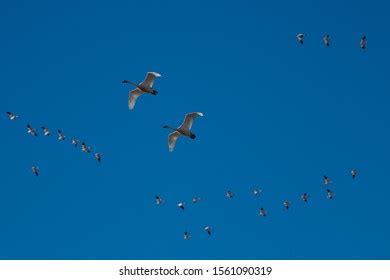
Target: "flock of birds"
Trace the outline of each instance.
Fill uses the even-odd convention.
[[[37,130],[29,124],[26,125],[27,131],[27,133],[33,136],[33,137],[37,137],[38,135]],[[85,142],[81,142],[81,151],[85,153],[91,153],[91,149]],[[6,112],[8,119],[12,121],[16,121],[19,117],[18,115],[12,112]],[[57,139],[60,141],[65,141],[66,137],[62,130],[58,129],[57,132]],[[44,126],[42,126],[42,135],[46,137],[48,137],[52,134],[48,127]],[[38,166],[33,166],[32,165],[31,170],[34,175],[39,176],[40,172],[40,170]],[[71,143],[74,147],[78,147],[80,141],[76,138],[71,138]],[[102,158],[102,154],[98,152],[97,151],[94,155],[95,159],[99,162],[101,162]]]
[[[323,42],[325,45],[329,47],[331,43],[331,38],[329,34],[326,34],[323,38]],[[362,36],[362,38],[360,40],[360,44],[359,44],[361,49],[366,49],[367,41],[367,40],[366,36]],[[300,33],[295,36],[300,44],[303,44],[304,42],[305,35],[302,33]]]

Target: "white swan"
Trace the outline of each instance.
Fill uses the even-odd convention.
[[[211,235],[212,231],[212,228],[210,226],[206,226],[204,229],[205,233],[206,231],[208,235]]]
[[[303,44],[304,40],[304,34],[303,33],[299,33],[296,37],[298,41],[302,44]]]
[[[39,175],[39,168],[35,166],[31,166],[33,167],[31,169],[33,173],[37,176]]]
[[[19,116],[11,112],[6,112],[7,115],[10,120],[16,120],[18,117]]]
[[[330,46],[330,42],[331,40],[330,35],[326,34],[323,38],[323,41],[326,46]]]
[[[356,169],[352,169],[351,172],[352,179],[355,179],[358,174],[358,171]]]
[[[363,49],[365,49],[367,44],[367,40],[366,36],[363,36],[360,41],[360,47]]]
[[[264,217],[267,216],[267,213],[265,209],[264,208],[260,208],[259,213],[259,215]]]
[[[48,128],[43,126],[42,128],[43,130],[43,135],[46,136],[50,136],[50,134],[51,134],[49,129]]]
[[[128,104],[130,111],[134,108],[137,98],[141,95],[145,93],[149,93],[153,95],[155,95],[159,92],[153,88],[154,81],[156,77],[160,77],[162,76],[158,73],[154,72],[147,72],[146,76],[144,81],[139,84],[134,83],[128,80],[123,80],[122,83],[130,84],[137,87],[129,92]]]
[[[36,132],[35,128],[31,127],[28,123],[27,125],[27,133],[31,134],[33,136],[38,136],[38,134]]]
[[[90,153],[90,151],[91,151],[89,146],[87,146],[85,142],[82,142],[82,151],[86,153]]]
[[[165,128],[175,131],[168,135],[168,143],[169,151],[171,152],[174,150],[176,142],[179,136],[186,136],[192,139],[196,139],[196,135],[191,131],[192,124],[194,119],[200,116],[203,116],[203,113],[199,112],[193,112],[186,115],[184,120],[182,124],[177,128],[173,128],[167,125],[164,125],[163,128]]]
[[[66,137],[60,129],[58,129],[58,140],[63,141],[64,141]]]
[[[290,206],[290,202],[287,200],[286,199],[283,203],[283,204],[286,209],[287,210],[288,210]]]

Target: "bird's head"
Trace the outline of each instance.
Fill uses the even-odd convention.
[[[127,80],[123,80],[122,83],[129,83],[129,81]]]

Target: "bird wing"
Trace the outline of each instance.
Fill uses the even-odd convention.
[[[137,99],[142,93],[142,91],[138,88],[135,89],[129,92],[129,96],[128,103],[129,108],[131,111],[134,107]]]
[[[180,133],[176,131],[169,134],[168,139],[168,143],[169,151],[172,152],[174,150],[177,138],[180,136]]]
[[[154,72],[147,72],[145,79],[141,84],[141,86],[153,87],[154,81],[156,77],[160,77],[162,76],[158,73]]]
[[[203,113],[199,112],[193,112],[186,115],[184,120],[182,124],[180,125],[179,129],[190,130],[192,126],[193,122],[194,119],[200,116],[203,116]]]

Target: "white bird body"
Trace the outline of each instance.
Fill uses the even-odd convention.
[[[96,160],[99,162],[101,162],[102,156],[102,154],[100,153],[95,153],[95,155],[94,155]]]
[[[323,39],[324,43],[326,46],[330,46],[330,43],[331,39],[329,35],[327,35],[329,34],[325,35]]]
[[[51,134],[49,129],[46,127],[42,127],[43,131],[43,135],[46,136],[50,136],[50,134]]]
[[[71,140],[71,144],[75,146],[76,148],[77,146],[79,141],[77,140],[79,139],[73,138]]]
[[[31,134],[33,136],[38,136],[38,134],[36,132],[35,128],[31,127],[28,123],[27,125],[27,133]]]
[[[190,233],[186,232],[185,232],[183,236],[184,240],[189,240],[191,237]]]
[[[66,137],[65,136],[60,129],[59,131],[58,129],[58,140],[63,141],[64,141]]]
[[[304,40],[304,34],[303,33],[299,33],[296,37],[298,41],[302,44],[303,44]]]
[[[259,215],[265,217],[267,214],[266,210],[264,208],[260,208],[259,213]]]
[[[200,116],[203,116],[203,113],[199,112],[191,112],[193,113],[188,113],[185,117],[183,123],[177,128],[173,128],[167,125],[163,127],[166,128],[175,131],[168,135],[168,146],[170,153],[174,150],[176,142],[179,136],[186,136],[192,139],[196,139],[196,135],[191,131],[193,120]]]
[[[351,172],[352,179],[355,179],[358,174],[358,171],[356,169],[352,169]]]
[[[327,197],[328,199],[332,199],[335,195],[330,189],[327,189]]]
[[[204,231],[208,233],[208,235],[211,235],[212,231],[212,228],[210,226],[206,226],[204,229]]]
[[[83,141],[82,146],[82,151],[86,153],[90,153],[90,151],[91,151],[89,146],[87,146]]]
[[[127,80],[122,81],[122,83],[127,83],[135,86],[136,88],[132,90],[129,92],[128,105],[130,110],[133,110],[135,106],[136,101],[140,95],[144,94],[145,93],[149,93],[153,95],[155,95],[159,92],[153,88],[155,78],[160,77],[162,76],[158,73],[154,72],[147,72],[146,76],[144,81],[138,84],[132,82]]]
[[[10,120],[16,120],[18,117],[19,116],[11,112],[6,112],[7,115]]]
[[[284,207],[288,210],[290,205],[290,202],[287,200],[286,199],[283,203]]]
[[[164,203],[164,201],[160,196],[156,195],[155,197],[155,201],[157,205],[159,205],[163,203]]]
[[[363,49],[367,48],[366,47],[367,42],[367,38],[364,36],[363,36],[360,41],[360,47]]]

